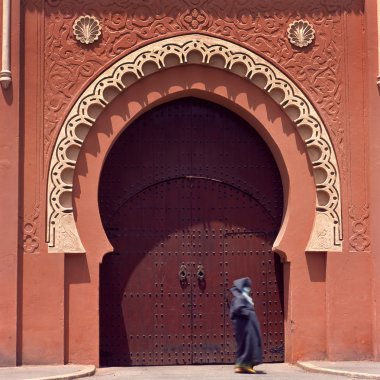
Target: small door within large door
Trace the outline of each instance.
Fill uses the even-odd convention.
[[[250,126],[230,112],[214,104],[190,98],[177,101],[153,109],[139,119],[119,138],[111,152],[103,170],[99,191],[99,201],[103,224],[114,249],[114,253],[106,255],[100,267],[100,365],[159,365],[205,363],[230,363],[234,361],[235,342],[228,314],[230,297],[229,289],[236,278],[250,276],[253,281],[253,294],[256,308],[263,332],[264,361],[283,361],[282,273],[278,257],[270,250],[280,225],[282,212],[282,189],[277,167],[267,147]]]
[[[155,365],[234,362],[235,343],[228,315],[230,294],[229,289],[234,279],[248,275],[253,279],[256,308],[263,330],[263,340],[266,360],[275,361],[282,358],[278,355],[283,347],[282,310],[276,277],[279,273],[273,265],[274,256],[270,249],[271,221],[265,209],[252,197],[226,184],[204,179],[184,178],[164,182],[153,186],[132,197],[112,216],[107,229],[115,250],[114,254],[106,256],[101,266],[101,345],[102,365]]]

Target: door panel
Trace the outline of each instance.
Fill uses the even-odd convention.
[[[227,283],[232,283],[234,279],[244,277],[248,274],[252,281],[252,295],[255,305],[255,309],[261,326],[264,360],[264,362],[282,362],[284,358],[283,311],[282,295],[279,291],[282,283],[282,270],[279,257],[272,252],[270,248],[273,243],[273,237],[264,233],[247,231],[242,233],[226,233],[224,241],[225,255],[225,259],[228,264],[228,271],[226,271]],[[234,346],[235,342],[233,336],[228,336],[227,343],[228,347]]]
[[[124,365],[212,363],[233,362],[235,344],[228,316],[229,287],[234,279],[249,275],[254,281],[253,287],[255,304],[259,319],[262,323],[265,360],[281,360],[282,339],[282,312],[277,283],[276,268],[272,268],[273,254],[270,250],[267,233],[253,231],[259,227],[270,231],[270,219],[261,205],[247,195],[225,184],[203,179],[187,178],[169,181],[149,188],[124,204],[113,217],[108,229],[113,232],[112,241],[118,255],[108,256],[101,267],[101,275],[107,277],[108,292],[101,297],[109,302],[100,306],[109,310],[107,320],[113,323],[101,334],[103,365]],[[186,278],[181,282],[178,272],[183,266]],[[121,305],[121,312],[115,311],[115,305]]]
[[[224,359],[224,326],[225,322],[224,307],[224,281],[223,277],[224,269],[224,255],[220,243],[221,232],[224,227],[224,217],[221,205],[224,197],[222,190],[224,185],[217,182],[201,179],[191,179],[192,201],[191,215],[192,219],[192,249],[195,274],[192,293],[193,301],[193,363],[222,363]]]
[[[104,227],[116,253],[105,256],[100,268],[100,331],[101,365],[156,365],[206,363],[233,363],[235,343],[228,315],[229,292],[233,279],[249,275],[254,281],[254,296],[263,331],[266,361],[283,361],[282,286],[281,265],[270,250],[282,216],[282,190],[280,177],[272,155],[258,134],[244,121],[222,107],[202,100],[187,98],[162,105],[141,116],[120,136],[110,153],[103,170],[99,188],[99,206]],[[183,267],[183,281],[178,275]]]
[[[100,337],[102,365],[190,364],[192,360],[191,333],[191,275],[186,276],[189,283],[180,283],[178,273],[180,265],[188,260],[190,245],[190,236],[185,219],[190,209],[190,196],[183,188],[181,181],[175,180],[149,188],[123,204],[110,220],[107,230],[112,232],[110,238],[117,254],[107,255],[101,266],[101,277],[103,293],[100,297],[103,320],[99,321],[102,328]]]

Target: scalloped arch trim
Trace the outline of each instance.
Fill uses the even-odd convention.
[[[78,155],[87,133],[107,104],[134,82],[155,71],[178,65],[193,63],[218,67],[236,73],[268,93],[285,111],[294,123],[299,134],[304,142],[313,167],[316,187],[316,213],[314,225],[306,251],[342,251],[342,229],[340,183],[339,171],[333,146],[326,129],[315,108],[293,81],[273,65],[258,55],[238,45],[221,39],[196,34],[176,37],[152,43],[125,56],[96,78],[85,90],[73,107],[63,123],[54,147],[48,173],[47,214],[46,237],[50,252],[80,253],[85,251],[78,234],[73,214],[72,195],[72,181]]]

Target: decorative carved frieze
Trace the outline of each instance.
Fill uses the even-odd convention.
[[[370,245],[370,240],[368,234],[369,208],[370,207],[366,204],[362,206],[351,206],[349,209],[349,215],[351,220],[352,234],[349,239],[349,241],[351,248],[358,252],[367,251]]]
[[[277,64],[296,81],[302,85],[321,113],[329,129],[329,133],[335,144],[341,167],[345,167],[344,101],[342,103],[344,85],[343,77],[345,21],[343,16],[351,11],[357,12],[360,5],[357,0],[318,0],[314,1],[294,0],[265,1],[259,0],[183,0],[156,0],[145,2],[138,0],[104,0],[95,2],[91,0],[46,0],[45,5],[45,50],[45,110],[44,133],[45,160],[49,159],[51,150],[64,117],[74,97],[82,91],[84,83],[95,76],[117,57],[121,57],[141,44],[186,33],[197,32],[229,40],[250,48]],[[73,21],[79,15],[87,13],[89,9],[102,23],[102,39],[95,44],[93,49],[84,50],[82,46],[73,43],[72,26]],[[307,19],[315,28],[319,38],[306,50],[292,48],[286,34],[289,23],[300,18]]]
[[[307,249],[314,251],[340,251],[342,244],[342,230],[340,184],[339,172],[333,145],[322,121],[312,104],[301,90],[290,78],[268,61],[257,54],[236,44],[221,39],[198,34],[192,34],[159,41],[138,49],[122,58],[101,74],[87,87],[70,111],[60,131],[54,147],[48,175],[47,212],[47,239],[50,251],[79,252],[84,251],[75,226],[72,204],[72,179],[79,151],[86,135],[100,113],[115,96],[128,88],[130,81],[125,81],[126,75],[134,77],[136,81],[150,73],[149,68],[153,65],[159,70],[165,69],[169,61],[172,66],[174,61],[166,58],[175,56],[178,65],[188,64],[192,53],[196,52],[201,57],[198,64],[212,66],[215,58],[222,59],[222,68],[233,73],[237,64],[240,68],[240,74],[253,84],[261,87],[281,106],[295,124],[297,130],[304,142],[311,162],[313,166],[317,198],[315,223]],[[110,89],[114,96],[109,97]]]
[[[37,202],[33,208],[33,215],[25,221],[23,231],[23,245],[25,253],[37,253],[39,246],[39,237],[37,225],[38,225],[38,220],[40,213],[40,206]]]

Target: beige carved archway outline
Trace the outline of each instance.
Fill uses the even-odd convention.
[[[339,170],[333,146],[323,122],[309,100],[292,80],[272,64],[253,52],[236,44],[217,38],[196,34],[175,37],[150,44],[126,55],[97,77],[84,91],[66,118],[55,144],[49,168],[47,199],[47,223],[46,230],[49,252],[81,253],[85,251],[78,234],[73,214],[72,191],[73,176],[78,155],[86,135],[102,111],[117,95],[139,79],[153,72],[170,67],[189,63],[215,66],[235,73],[245,78],[268,93],[285,111],[294,123],[299,134],[305,143],[309,158],[313,166],[316,189],[316,212],[314,225],[306,251],[342,251],[342,226]]]

